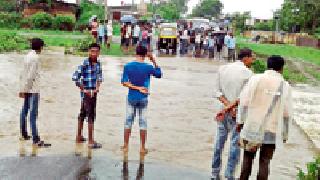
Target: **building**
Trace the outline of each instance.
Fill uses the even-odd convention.
[[[29,1],[28,0],[24,0],[20,2],[22,13],[24,17],[28,17],[39,12],[45,12],[50,14],[54,16],[59,15],[67,15],[72,16],[76,18],[78,18],[80,14],[80,9],[78,5],[74,3],[68,3],[62,0],[51,0],[51,4],[45,2],[47,1],[44,0],[42,3],[41,1],[37,3],[29,3]]]

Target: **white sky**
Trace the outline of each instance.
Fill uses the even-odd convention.
[[[230,13],[238,11],[238,12],[251,11],[251,15],[256,18],[260,18],[265,19],[272,18],[272,11],[281,8],[281,4],[282,4],[284,0],[220,0],[224,5],[223,13]],[[121,5],[121,0],[108,0],[109,5],[112,6],[116,6]],[[189,11],[190,13],[192,9],[191,7],[194,7],[199,1],[200,0],[189,0],[189,5],[188,3]],[[126,3],[130,3],[133,1],[131,0],[122,0]],[[66,0],[69,2],[75,2],[75,0]],[[140,0],[135,0],[136,4],[140,2]],[[150,0],[145,0],[148,1]]]

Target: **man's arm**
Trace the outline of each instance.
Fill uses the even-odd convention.
[[[128,88],[133,90],[137,90],[142,93],[144,94],[148,94],[148,90],[147,88],[133,85],[130,81],[127,73],[127,67],[125,66],[123,71],[122,80],[121,78],[121,83],[124,87],[128,87]]]
[[[162,73],[161,69],[158,65],[155,59],[152,55],[153,54],[148,54],[148,57],[149,59],[152,63],[154,67],[152,74],[153,76],[157,78],[161,78],[162,77]]]
[[[284,103],[285,103],[284,109],[283,120],[283,126],[282,133],[283,141],[285,144],[288,139],[289,129],[289,125],[290,119],[292,116],[292,100],[291,89],[289,85],[288,86],[288,93]]]

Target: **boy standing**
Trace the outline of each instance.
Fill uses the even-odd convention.
[[[94,129],[94,122],[96,114],[96,107],[97,95],[99,91],[100,85],[103,80],[102,70],[100,61],[98,59],[100,52],[100,45],[94,43],[89,46],[89,58],[85,59],[82,65],[80,65],[73,75],[72,80],[75,81],[76,85],[80,89],[82,98],[81,107],[80,113],[78,119],[78,129],[76,139],[76,143],[81,143],[85,141],[85,139],[82,135],[83,123],[85,118],[88,117],[88,134],[89,138],[88,147],[92,149],[97,149],[103,146],[99,143],[95,142],[93,133]]]
[[[150,76],[153,76],[157,78],[161,78],[162,76],[161,69],[157,64],[154,57],[151,55],[147,55],[147,48],[139,44],[136,49],[136,61],[131,62],[125,65],[121,82],[123,86],[128,87],[129,91],[127,102],[127,113],[125,125],[124,130],[124,144],[123,148],[124,152],[128,152],[129,138],[131,133],[131,129],[137,112],[139,115],[140,137],[141,144],[140,149],[140,153],[148,153],[145,147],[145,143],[147,134],[147,120],[145,115],[147,108],[150,83]],[[144,62],[146,55],[152,63],[153,66]]]

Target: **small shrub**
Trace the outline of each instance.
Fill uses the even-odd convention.
[[[25,18],[21,19],[20,23],[20,27],[23,28],[32,28],[32,22],[30,18]]]
[[[74,17],[70,16],[57,15],[54,19],[53,22],[53,27],[58,30],[72,31],[73,30],[75,25],[75,21],[76,21]]]
[[[92,36],[88,36],[87,38],[79,40],[74,44],[74,46],[76,50],[77,51],[84,52],[88,51],[89,47],[90,44],[95,42],[94,38]]]
[[[31,16],[31,19],[33,28],[38,29],[51,29],[53,21],[53,17],[49,14],[42,12],[38,13],[37,13]]]
[[[252,64],[252,68],[254,72],[255,73],[259,73],[257,74],[261,73],[265,73],[264,72],[267,68],[266,62],[262,60],[257,60]]]
[[[0,12],[0,27],[3,28],[19,28],[20,26],[20,22],[22,18],[20,14],[14,13]]]
[[[316,159],[315,157],[315,161],[308,163],[307,164],[307,171],[306,173],[304,172],[300,169],[299,168],[299,173],[297,175],[299,180],[315,180],[320,179],[320,157],[319,155]]]
[[[19,36],[15,33],[1,33],[0,36],[0,52],[5,52],[18,51],[26,49],[30,46],[27,45],[29,45],[28,40],[21,36]]]

